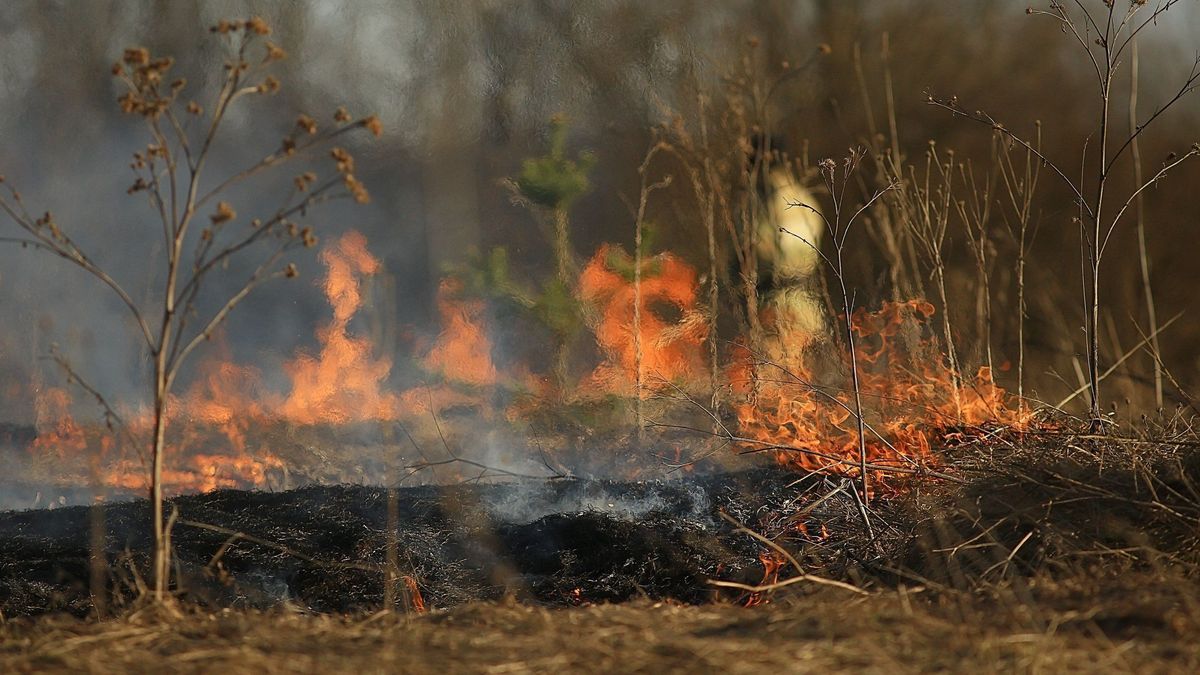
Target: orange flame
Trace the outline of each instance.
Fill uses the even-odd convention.
[[[865,442],[869,465],[916,468],[936,461],[932,451],[935,440],[953,427],[993,423],[1020,426],[1025,422],[1011,406],[1007,393],[992,381],[990,369],[981,368],[974,378],[958,378],[939,356],[931,337],[921,335],[921,327],[934,313],[933,305],[921,300],[886,303],[874,313],[859,308],[852,317],[864,418],[869,419]],[[857,475],[859,448],[858,427],[852,390],[848,387],[831,388],[817,384],[802,355],[791,355],[782,363],[761,364],[744,346],[736,354],[728,375],[739,398],[736,408],[740,430],[748,440],[747,449],[771,449],[781,463],[803,470]],[[843,367],[849,369],[849,354],[842,354]],[[907,332],[907,341],[899,338]]]
[[[439,373],[450,380],[478,386],[494,385],[497,381],[497,371],[491,356],[492,345],[482,324],[483,302],[476,300],[459,299],[463,283],[450,277],[441,282],[438,292],[437,305],[443,328],[442,332],[424,360],[426,369],[434,373]]]
[[[703,348],[708,332],[708,322],[699,305],[697,274],[693,268],[667,252],[643,261],[638,317],[635,323],[635,299],[637,295],[632,273],[634,262],[628,254],[618,247],[602,245],[581,274],[579,284],[581,300],[598,307],[599,315],[594,336],[606,359],[593,372],[582,390],[633,396],[638,378],[638,352],[640,343],[642,397],[650,396],[666,382],[702,383],[706,381],[707,368]],[[672,321],[655,312],[660,306],[679,314],[679,320]]]
[[[87,440],[82,429],[76,422],[71,414],[72,398],[67,389],[48,387],[37,392],[35,396],[35,425],[37,436],[31,448],[34,452],[41,453],[51,452],[62,458],[79,453],[87,448]]]
[[[447,278],[437,290],[440,333],[416,363],[433,378],[431,384],[396,393],[387,388],[393,362],[375,355],[371,340],[352,334],[351,323],[363,305],[363,280],[382,269],[362,235],[351,231],[321,252],[326,271],[320,283],[332,309],[332,319],[317,330],[318,351],[298,354],[282,368],[292,382],[286,396],[265,391],[259,371],[219,358],[200,365],[201,374],[187,392],[169,401],[172,435],[165,479],[172,491],[264,486],[289,467],[268,447],[253,447],[256,427],[275,420],[300,425],[415,419],[462,405],[475,408],[482,419],[495,419],[497,400],[490,392],[502,387],[542,393],[548,385],[521,366],[498,369],[481,299],[466,297],[462,282]],[[696,270],[667,252],[642,261],[639,306],[631,256],[616,245],[601,246],[579,275],[577,292],[603,360],[578,383],[578,400],[594,396],[652,396],[670,383],[697,391],[707,386],[712,375],[706,356],[710,319],[704,309]],[[990,423],[1021,425],[1025,422],[985,367],[967,379],[949,371],[925,325],[935,311],[930,303],[917,300],[885,304],[873,313],[860,309],[851,316],[865,417],[871,425],[865,440],[868,464],[916,467],[936,462],[932,447],[953,428]],[[771,451],[783,464],[807,471],[826,471],[852,476],[858,472],[858,427],[849,388],[815,382],[814,370],[847,369],[850,354],[833,354],[832,364],[812,362],[811,336],[793,335],[780,319],[773,329],[769,364],[745,346],[735,348],[722,374],[744,449]],[[92,437],[72,418],[66,389],[41,390],[36,400],[38,438],[30,448],[41,456],[65,458],[85,452]],[[113,487],[145,488],[145,464],[123,457],[110,462],[103,479]],[[152,420],[145,412],[128,416],[133,437],[148,438]],[[537,395],[512,402],[502,414],[512,420],[527,414]],[[772,323],[771,311],[765,311],[764,324]]]
[[[283,418],[300,423],[336,423],[391,418],[396,408],[397,398],[382,388],[391,370],[391,362],[386,359],[375,359],[371,341],[349,335],[349,323],[362,305],[361,277],[377,273],[381,263],[367,251],[365,236],[353,231],[340,238],[334,247],[323,250],[321,258],[328,270],[321,284],[334,312],[333,322],[317,330],[321,349],[317,356],[302,354],[284,367],[292,381],[291,392],[279,411]]]

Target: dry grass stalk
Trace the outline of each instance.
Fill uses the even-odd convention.
[[[304,114],[278,148],[248,167],[219,180],[211,189],[201,188],[207,165],[230,107],[244,98],[275,94],[281,85],[268,71],[285,53],[265,38],[271,30],[261,18],[222,22],[211,30],[230,51],[211,112],[184,97],[187,81],[168,78],[175,61],[169,57],[153,57],[146,48],[128,48],[111,71],[125,91],[119,100],[122,111],[143,120],[150,142],[132,157],[135,179],[127,193],[146,197],[162,229],[166,275],[159,297],[151,303],[138,304],[120,282],[78,245],[49,212],[37,218],[29,214],[18,192],[10,187],[0,206],[23,234],[0,240],[43,251],[67,260],[117,295],[127,308],[148,353],[153,376],[150,394],[152,409],[149,468],[155,550],[152,574],[156,601],[166,600],[170,576],[169,532],[163,509],[163,481],[169,396],[188,357],[212,337],[234,309],[259,286],[274,279],[296,277],[298,268],[285,257],[296,248],[315,246],[316,238],[311,227],[298,224],[314,206],[338,199],[369,200],[367,192],[355,176],[353,158],[343,148],[332,148],[337,170],[322,181],[312,171],[296,176],[293,189],[274,210],[250,220],[240,232],[229,226],[242,220],[232,205],[220,198],[233,186],[291,161],[356,129],[366,129],[378,136],[382,131],[377,117],[369,117],[353,122],[339,110],[333,127],[319,132],[316,121]],[[197,304],[211,274],[223,272],[232,260],[255,260],[254,271],[206,317]],[[72,371],[68,371],[103,406],[110,421],[114,408]]]

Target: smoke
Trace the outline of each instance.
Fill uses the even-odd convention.
[[[499,496],[485,505],[492,517],[500,521],[516,524],[526,524],[552,514],[600,513],[618,519],[636,522],[655,514],[668,514],[693,523],[710,524],[712,519],[711,503],[707,492],[694,481],[657,481],[630,483],[613,483],[605,481],[565,481],[557,484],[550,482],[521,483],[499,492]]]

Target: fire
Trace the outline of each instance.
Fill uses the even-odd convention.
[[[757,587],[766,588],[778,583],[781,570],[788,562],[785,557],[774,550],[760,554],[759,559],[763,569],[763,576]],[[743,604],[746,608],[769,603],[767,591],[750,592]]]
[[[441,330],[412,362],[427,380],[402,392],[389,388],[393,362],[376,354],[375,344],[352,331],[352,322],[364,305],[364,283],[383,268],[360,233],[350,232],[324,249],[320,258],[326,270],[319,283],[331,307],[332,318],[316,330],[318,349],[297,354],[282,366],[291,383],[285,394],[267,390],[258,369],[217,358],[201,363],[191,387],[169,401],[170,433],[165,480],[172,492],[272,486],[288,476],[288,465],[262,441],[261,427],[405,421],[407,429],[446,442],[436,418],[452,408],[471,408],[475,419],[490,423],[521,422],[542,405],[575,404],[601,397],[650,397],[670,386],[701,393],[714,381],[708,360],[710,319],[695,269],[669,252],[644,259],[638,287],[631,256],[616,245],[601,245],[580,273],[576,285],[584,324],[595,339],[601,362],[574,384],[572,392],[554,392],[546,363],[498,366],[485,299],[470,296],[459,279],[446,278],[436,296]],[[931,304],[915,300],[883,304],[877,311],[857,310],[851,318],[867,432],[867,462],[875,467],[917,467],[936,463],[935,446],[957,428],[990,423],[1020,426],[1024,421],[986,367],[966,378],[947,367],[926,324],[935,312]],[[857,475],[859,443],[852,390],[846,384],[850,359],[845,350],[772,316],[770,308],[762,316],[771,338],[759,345],[742,344],[724,353],[726,365],[719,374],[728,422],[743,450],[769,451],[783,464],[801,470]],[[29,449],[38,456],[62,460],[80,456],[98,442],[101,448],[92,470],[108,486],[133,490],[146,488],[145,457],[131,457],[126,437],[107,438],[78,424],[71,415],[71,397],[66,389],[44,388],[35,397],[38,437]],[[152,419],[144,410],[124,414],[132,439],[148,439]]]
[[[704,383],[707,372],[703,346],[708,333],[708,321],[700,307],[698,276],[693,268],[667,252],[643,261],[642,268],[639,311],[635,322],[635,299],[637,295],[633,277],[634,260],[620,248],[602,245],[581,274],[579,284],[581,299],[597,308],[595,339],[606,358],[593,372],[583,389],[600,393],[633,396],[640,371],[644,389],[637,393],[644,397],[661,388],[664,382]],[[673,322],[656,312],[659,307],[680,315]]]
[[[993,382],[990,370],[982,367],[973,378],[957,376],[945,363],[923,326],[935,311],[926,301],[888,302],[872,313],[860,308],[852,317],[864,417],[868,426],[865,442],[868,463],[882,467],[917,467],[937,461],[932,450],[937,439],[956,427],[993,423],[1019,426],[1025,422],[1011,406],[1007,393]],[[853,393],[849,386],[828,387],[817,382],[803,352],[765,363],[744,346],[738,350],[728,375],[738,398],[736,408],[739,427],[749,449],[771,449],[780,462],[801,470],[857,475],[859,443]],[[839,355],[842,370],[849,369],[849,353]]]
[[[318,330],[317,336],[322,348],[317,355],[301,354],[284,367],[292,382],[291,392],[278,412],[283,418],[296,423],[336,423],[393,418],[398,403],[395,395],[385,390],[384,384],[393,366],[389,360],[374,358],[371,341],[350,335],[349,323],[362,306],[361,278],[378,273],[381,263],[368,252],[366,238],[358,232],[349,232],[331,248],[326,248],[320,257],[328,269],[321,285],[333,309],[333,321]]]
[[[265,390],[259,370],[224,359],[213,359],[200,363],[199,375],[187,391],[168,400],[169,436],[164,481],[170,491],[208,491],[221,488],[260,488],[272,485],[271,473],[287,475],[285,463],[267,447],[252,447],[252,431],[264,424],[283,421],[295,424],[340,423],[378,419],[396,419],[400,399],[384,386],[392,363],[374,357],[371,341],[353,336],[348,326],[363,304],[362,279],[379,271],[381,263],[368,252],[366,238],[354,231],[340,238],[320,256],[327,270],[320,284],[334,313],[331,321],[316,332],[320,348],[316,355],[300,353],[283,367],[292,382],[286,397]],[[50,453],[68,459],[87,452],[89,444],[83,428],[70,415],[71,397],[66,389],[46,389],[37,399],[38,436],[30,450],[43,458]],[[120,453],[99,470],[101,483],[113,488],[142,491],[149,486],[145,457],[131,457],[131,448],[124,442]],[[124,415],[129,436],[144,443],[151,431],[153,418],[147,410],[133,410]],[[101,449],[106,457],[112,441],[104,440]]]
[[[32,450],[39,453],[51,452],[62,458],[74,455],[87,449],[87,441],[82,428],[76,422],[71,414],[72,398],[66,389],[51,387],[38,391],[35,397],[35,424],[37,431],[37,437],[33,444]]]
[[[439,287],[437,303],[443,329],[436,342],[423,361],[428,372],[440,374],[450,380],[477,386],[489,386],[497,383],[497,370],[491,355],[492,345],[481,320],[484,308],[482,301],[461,299],[462,283],[455,279],[449,278],[442,281]]]

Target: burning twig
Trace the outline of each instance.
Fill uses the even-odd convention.
[[[798,234],[781,228],[783,232],[802,241],[818,253],[831,269],[838,282],[841,293],[845,332],[849,354],[855,405],[854,412],[858,426],[858,439],[860,467],[860,485],[863,499],[869,499],[869,480],[867,472],[867,453],[857,352],[855,348],[854,330],[851,321],[854,311],[854,299],[847,289],[843,257],[846,239],[857,218],[887,192],[896,188],[894,183],[878,191],[867,200],[847,219],[843,221],[843,215],[845,194],[851,175],[857,170],[864,152],[852,149],[849,155],[843,160],[841,177],[839,182],[836,163],[829,158],[821,163],[821,171],[830,194],[833,195],[834,217],[832,221],[812,205],[799,203],[790,206],[806,208],[819,216],[826,227],[834,246],[834,255],[832,259],[821,252],[818,248]]]

